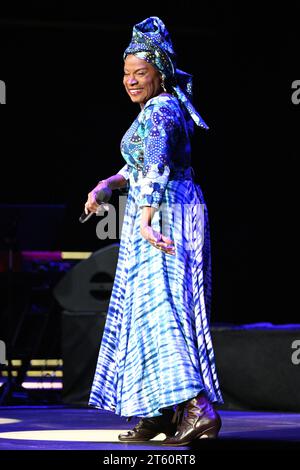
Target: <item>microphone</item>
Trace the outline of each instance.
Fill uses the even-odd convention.
[[[98,191],[95,200],[101,207],[102,203],[104,203],[108,202],[110,199],[112,194],[112,190],[108,187],[104,187]],[[86,222],[94,213],[95,212],[89,212],[87,215],[84,211],[79,218],[79,221],[82,223]]]

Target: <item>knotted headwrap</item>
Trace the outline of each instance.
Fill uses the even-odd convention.
[[[192,95],[192,77],[191,75],[176,68],[176,58],[171,39],[169,34],[163,22],[157,17],[150,17],[137,24],[133,28],[132,39],[129,45],[124,52],[124,61],[127,55],[132,54],[146,61],[155,67],[162,75],[163,79],[166,79],[180,102],[184,105],[194,122],[199,126],[205,129],[209,128],[191,103]]]

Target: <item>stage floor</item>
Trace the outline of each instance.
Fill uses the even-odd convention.
[[[0,407],[0,450],[48,450],[63,450],[134,451],[146,450],[150,452],[155,451],[183,451],[192,447],[172,447],[162,446],[161,442],[164,438],[163,434],[146,443],[123,444],[119,442],[117,437],[120,431],[132,428],[138,419],[134,418],[129,424],[125,419],[111,413],[87,408],[73,408],[57,406],[49,407]],[[252,448],[271,449],[300,448],[300,413],[220,411],[223,424],[218,440],[203,440],[197,442],[197,446],[213,448],[242,448],[246,450]]]

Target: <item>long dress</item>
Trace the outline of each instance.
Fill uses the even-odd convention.
[[[130,181],[121,235],[118,262],[89,403],[93,407],[112,411],[122,416],[130,417],[135,416],[144,417],[159,416],[162,408],[169,407],[192,398],[204,391],[212,402],[219,404],[223,403],[218,381],[209,326],[211,295],[211,272],[209,231],[207,210],[201,189],[194,181],[191,163],[190,124],[176,97],[164,93],[149,100],[122,139],[121,152],[127,164],[118,172]],[[141,210],[143,206],[151,206],[157,209],[152,220],[153,229],[168,236],[174,241],[175,257],[156,248],[143,238],[140,231]]]

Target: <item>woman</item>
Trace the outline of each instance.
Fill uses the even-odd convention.
[[[163,22],[158,17],[151,17],[134,26],[131,42],[124,54],[124,86],[132,102],[140,105],[141,110],[122,140],[121,149],[126,164],[118,173],[102,181],[89,193],[85,211],[97,211],[96,194],[102,188],[117,189],[130,183],[122,230],[118,263],[89,404],[127,417],[138,416],[142,418],[134,429],[120,435],[119,439],[125,442],[146,441],[163,432],[167,437],[163,443],[167,445],[185,445],[201,437],[217,437],[222,421],[212,405],[223,403],[215,369],[214,356],[208,324],[210,308],[210,250],[207,211],[200,187],[193,182],[190,139],[194,123],[204,128],[208,128],[191,103],[191,76],[177,69],[171,40]]]

